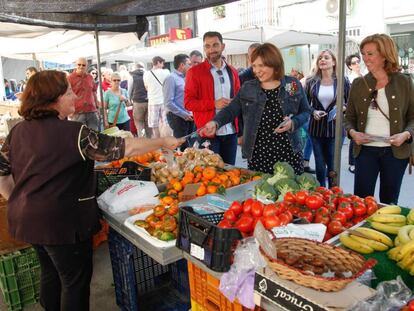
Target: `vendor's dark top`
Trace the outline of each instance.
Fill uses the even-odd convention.
[[[61,244],[69,244],[88,239],[100,229],[97,204],[95,194],[94,159],[110,159],[122,157],[124,153],[124,140],[117,138],[113,138],[99,134],[85,127],[81,123],[63,120],[53,117],[39,120],[22,121],[13,128],[2,148],[0,159],[0,175],[6,175],[11,173],[15,182],[15,186],[8,201],[8,218],[10,235],[16,239],[34,244],[52,245]]]

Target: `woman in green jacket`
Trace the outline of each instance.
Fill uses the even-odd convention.
[[[375,34],[365,38],[360,44],[360,48],[363,59],[369,72],[365,77],[355,79],[351,88],[349,102],[347,109],[345,122],[348,135],[354,141],[355,173],[354,193],[362,197],[373,195],[378,175],[380,175],[380,201],[384,203],[397,203],[401,185],[410,154],[410,146],[414,132],[414,86],[410,77],[400,73],[397,50],[396,46],[392,38],[385,34]]]

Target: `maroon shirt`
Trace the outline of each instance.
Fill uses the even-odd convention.
[[[75,71],[68,76],[68,80],[70,83],[73,91],[77,96],[75,103],[75,113],[96,112],[97,108],[95,100],[95,95],[97,90],[97,86],[94,82],[93,77],[89,74],[77,74]]]

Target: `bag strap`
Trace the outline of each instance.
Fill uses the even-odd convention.
[[[113,121],[113,125],[116,126],[120,111],[121,107],[123,104],[123,103],[120,99],[120,95],[119,97],[119,103],[115,116]]]
[[[390,121],[389,115],[388,117],[381,108],[377,102],[377,106],[381,114],[389,121]],[[368,90],[368,92],[372,92],[370,91],[371,89],[368,84],[364,76],[362,76],[362,78]]]
[[[153,72],[154,71],[150,70],[151,73],[161,86],[163,86],[163,85],[157,77]]]

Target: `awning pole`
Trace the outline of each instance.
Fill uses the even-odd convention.
[[[99,37],[98,28],[97,30],[97,26],[95,23],[95,37],[96,41],[97,59],[97,68],[98,74],[99,88],[99,96],[101,105],[100,106],[100,120],[103,120],[103,124],[105,124],[104,104],[103,96],[102,83],[101,69],[100,64],[101,64],[100,57]]]
[[[335,171],[332,176],[334,184],[339,185],[340,183],[341,159],[341,155],[343,130],[343,113],[340,113],[343,111],[344,85],[344,58],[345,44],[346,14],[346,0],[340,0],[339,15],[339,23],[338,46],[338,55],[336,67],[337,81],[337,99],[336,104],[337,112],[336,117],[335,146],[334,169]]]

